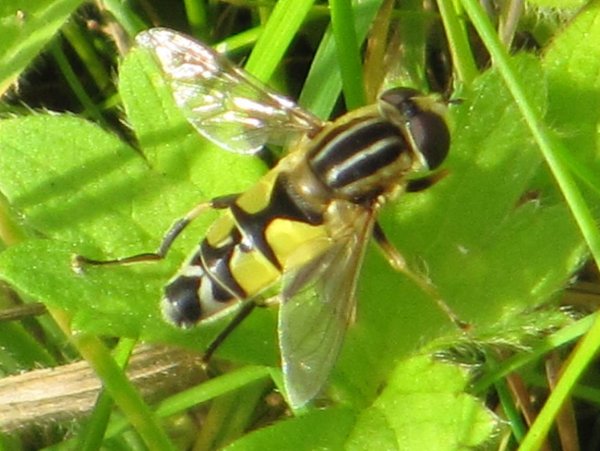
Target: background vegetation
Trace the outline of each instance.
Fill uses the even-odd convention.
[[[364,1],[192,2],[3,1],[0,6],[0,90],[4,93],[0,126],[0,190],[2,194],[0,276],[4,281],[1,300],[5,321],[0,323],[0,428],[6,449],[174,449],[433,449],[497,448],[502,449],[596,449],[600,377],[593,361],[600,339],[594,308],[599,237],[596,226],[598,191],[597,125],[599,113],[599,1],[501,2],[484,12],[476,2]],[[72,254],[110,258],[154,250],[168,226],[200,200],[244,190],[266,172],[271,161],[227,153],[198,136],[175,105],[159,71],[139,49],[129,49],[136,32],[159,25],[190,33],[226,53],[256,76],[324,119],[372,101],[382,87],[404,85],[442,93],[449,101],[453,140],[444,179],[424,193],[405,195],[382,212],[382,226],[413,268],[427,275],[470,329],[459,331],[429,298],[370,248],[361,274],[358,312],[324,398],[314,406],[292,413],[282,395],[277,349],[276,308],[257,311],[220,348],[207,379],[196,358],[229,318],[188,330],[176,330],[161,319],[158,304],[161,289],[215,216],[202,217],[179,239],[166,261],[157,264],[89,269],[82,276],[71,269]],[[83,358],[92,367],[72,365]],[[152,346],[133,352],[141,341]]]

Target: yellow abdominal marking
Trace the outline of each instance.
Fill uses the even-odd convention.
[[[255,250],[248,252],[241,252],[238,247],[233,253],[230,262],[230,269],[233,276],[237,282],[245,291],[250,298],[276,282],[281,275],[278,269],[274,266],[259,252]]]
[[[278,174],[273,170],[268,173],[250,189],[239,197],[236,201],[237,205],[248,214],[252,214],[257,213],[267,208],[271,199],[271,194],[275,180]]]
[[[235,222],[233,217],[228,212],[216,219],[207,232],[205,238],[209,245],[213,247],[219,247],[224,245],[229,237],[231,232],[235,226]]]
[[[314,226],[304,223],[281,218],[277,218],[270,223],[265,232],[266,239],[279,261],[286,270],[293,269],[303,265],[314,259],[324,251],[331,243],[330,239],[324,226]]]

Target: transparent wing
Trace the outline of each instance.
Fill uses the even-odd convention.
[[[249,74],[204,44],[169,29],[155,28],[139,34],[136,38],[137,45],[151,52],[159,64],[173,93],[176,103],[188,120],[201,134],[227,150],[238,153],[252,153],[258,151],[265,143],[285,144],[292,134],[318,131],[324,124],[315,116],[303,110],[291,100],[273,92]]]
[[[301,407],[317,395],[325,384],[339,354],[348,324],[352,321],[356,303],[355,294],[357,281],[365,250],[373,225],[373,218],[369,213],[365,213],[355,219],[351,232],[345,237],[335,240],[336,244],[332,248],[310,264],[293,274],[284,276],[284,285],[279,316],[279,340],[283,365],[284,380],[290,404],[295,408]]]

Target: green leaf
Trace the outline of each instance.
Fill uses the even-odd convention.
[[[316,410],[306,415],[286,421],[282,421],[272,426],[251,433],[227,447],[226,451],[235,451],[265,449],[275,449],[283,451],[311,451],[316,449],[331,450],[343,449],[345,438],[350,432],[353,424],[356,420],[355,415],[351,410],[339,407],[323,410]]]
[[[55,34],[71,14],[84,1],[80,0],[31,0],[27,1],[17,0],[3,0],[0,4],[0,62],[0,93],[5,92],[11,84],[15,82],[21,73],[32,61]]]
[[[345,449],[350,450],[375,449],[398,450],[408,450],[429,449],[433,443],[436,450],[442,451],[447,450],[472,449],[488,441],[498,427],[498,422],[490,411],[485,408],[480,400],[464,392],[470,380],[468,374],[463,370],[451,364],[434,362],[427,356],[420,356],[404,361],[395,368],[388,381],[386,387],[371,406],[362,412],[347,441]]]
[[[590,3],[563,32],[554,39],[544,54],[543,63],[548,79],[548,89],[550,105],[548,114],[549,122],[559,127],[561,138],[569,150],[567,157],[572,168],[591,186],[600,187],[600,168],[597,158],[597,129],[600,118],[600,81],[597,74],[600,69],[600,48],[596,45],[600,40],[600,26],[598,26],[598,18],[600,11],[600,2],[596,1]]]
[[[143,177],[147,167],[135,150],[90,122],[68,116],[36,115],[0,121],[1,155],[0,162],[1,186],[2,192],[16,211],[25,217],[27,226],[41,235],[73,243],[103,242],[109,250],[132,239],[148,241],[148,237],[131,216],[131,202],[147,185],[148,181]],[[122,226],[114,227],[115,223]]]
[[[372,405],[359,413],[346,408],[337,407],[324,410],[312,410],[301,416],[252,433],[232,444],[227,450],[273,449],[288,450],[338,449],[355,450],[371,449],[392,450],[407,450],[430,449],[433,443],[436,450],[448,450],[469,449],[480,446],[490,439],[499,426],[492,413],[484,407],[481,401],[464,392],[469,382],[468,373],[454,365],[435,362],[425,355],[406,360],[395,367],[386,386],[374,401]]]

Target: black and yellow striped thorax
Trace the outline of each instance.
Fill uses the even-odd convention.
[[[405,138],[395,126],[380,116],[357,116],[339,125],[334,124],[312,142],[311,148],[307,157],[309,166],[317,178],[329,189],[333,196],[359,202],[367,202],[376,198],[401,180],[401,176],[411,168],[412,161]]]

